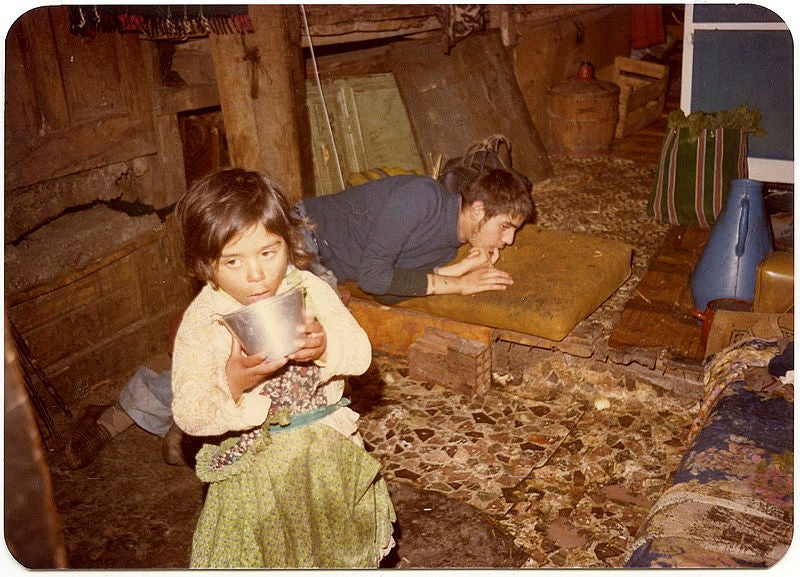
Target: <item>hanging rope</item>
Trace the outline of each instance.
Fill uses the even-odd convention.
[[[344,179],[330,119],[323,92],[312,40],[305,10],[304,5],[300,5],[304,26],[308,42],[316,82],[320,97],[328,131],[337,168],[337,172],[341,188],[344,189],[345,187]]]

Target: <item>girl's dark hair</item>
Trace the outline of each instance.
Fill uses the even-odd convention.
[[[522,218],[523,222],[529,220],[533,216],[534,206],[531,195],[526,185],[511,172],[500,169],[487,169],[477,174],[468,181],[461,192],[464,206],[468,206],[477,201],[482,201],[485,208],[485,216],[486,220],[498,215],[509,215]]]
[[[216,287],[214,270],[225,246],[236,237],[258,224],[263,224],[266,230],[283,238],[287,244],[290,261],[299,268],[305,268],[310,260],[304,249],[303,230],[308,226],[306,222],[293,216],[287,200],[279,185],[271,178],[264,174],[239,168],[230,168],[213,173],[194,182],[176,204],[176,213],[184,242],[184,262],[189,274]]]

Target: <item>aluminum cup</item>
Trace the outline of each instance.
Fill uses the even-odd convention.
[[[238,341],[248,355],[266,353],[266,360],[273,360],[290,354],[298,349],[296,342],[302,333],[301,327],[303,323],[303,290],[296,288],[275,296],[260,300],[221,317],[221,321]]]

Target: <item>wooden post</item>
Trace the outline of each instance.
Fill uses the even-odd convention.
[[[248,9],[255,33],[241,34],[212,34],[210,43],[220,97],[220,101],[232,163],[239,167],[266,172],[281,184],[291,203],[313,194],[313,168],[311,156],[309,123],[306,109],[305,68],[300,39],[301,25],[297,6],[269,5],[250,5]]]

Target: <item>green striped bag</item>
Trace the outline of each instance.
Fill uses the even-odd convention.
[[[656,181],[648,203],[648,214],[659,221],[685,226],[711,227],[721,211],[728,194],[731,181],[738,178],[747,178],[748,133],[743,130],[728,128],[704,129],[695,137],[687,127],[668,129],[663,140]]]

